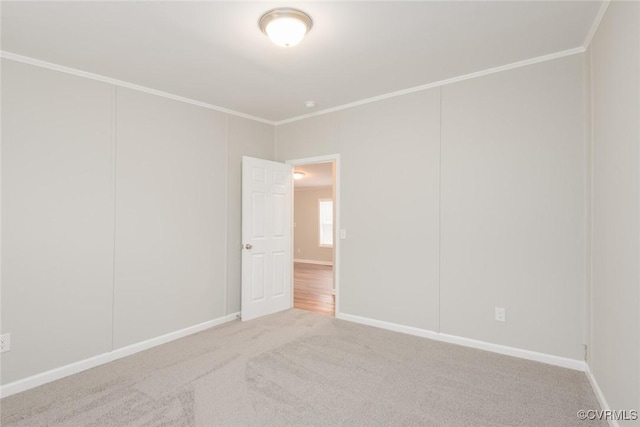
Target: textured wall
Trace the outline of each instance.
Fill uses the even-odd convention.
[[[274,152],[273,127],[207,109],[80,77],[2,59],[2,333],[11,333],[12,350],[1,355],[3,385],[17,380],[229,314],[240,310],[239,252],[229,249],[238,243],[240,230],[240,159],[243,154],[271,158]]]
[[[611,2],[591,45],[591,54],[593,154],[592,283],[592,332],[590,358],[590,367],[611,408],[617,410],[640,409],[640,24],[640,2]],[[621,426],[638,424],[621,422]]]
[[[585,208],[586,164],[584,74],[583,54],[567,57],[506,71],[421,92],[408,94],[276,127],[276,153],[279,161],[336,153],[341,153],[341,227],[347,229],[347,239],[341,242],[340,307],[344,313],[582,360],[586,258]],[[507,323],[499,323],[493,320],[496,305],[507,309]]]
[[[6,383],[111,350],[114,216],[112,108],[114,88],[109,85],[2,59],[2,333],[11,333],[12,350],[1,355],[2,382]]]

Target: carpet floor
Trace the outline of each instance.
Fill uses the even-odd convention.
[[[293,309],[247,322],[235,321],[83,372],[1,400],[1,426],[12,426],[466,426],[590,426],[607,424],[578,420],[576,414],[579,409],[600,409],[585,374],[580,372],[365,326],[299,310]]]

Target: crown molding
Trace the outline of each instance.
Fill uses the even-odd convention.
[[[177,95],[128,82],[81,70],[52,63],[29,57],[0,50],[0,57],[10,60],[44,68],[111,84],[119,87],[123,87],[158,96],[185,103],[202,107],[235,116],[275,126],[275,122],[269,120],[239,112],[214,105]]]
[[[533,58],[483,70],[427,84],[384,94],[350,103],[330,108],[316,112],[278,121],[274,123],[277,126],[305,119],[338,111],[370,103],[411,93],[418,92],[458,82],[488,75],[525,66],[556,59],[576,54],[584,53],[586,49],[581,46],[575,48]]]
[[[588,49],[595,34],[612,0],[604,0],[602,3],[590,30],[583,44],[583,47],[585,50]]]
[[[278,121],[273,121],[231,110],[188,98],[176,95],[120,80],[59,65],[29,57],[19,55],[5,51],[0,51],[0,57],[24,63],[112,84],[186,103],[271,125],[277,126],[294,122],[317,116],[323,115],[395,97],[426,90],[496,73],[548,61],[585,52],[610,2],[606,0],[601,7],[584,46],[553,53],[483,70],[430,83],[384,94],[368,98],[315,112]]]

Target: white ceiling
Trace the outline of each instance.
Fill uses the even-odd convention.
[[[332,171],[333,165],[330,161],[329,163],[323,163],[295,166],[293,171],[299,171],[305,173],[305,175],[302,179],[294,180],[294,186],[296,189],[300,188],[323,187],[333,186],[333,173]]]
[[[12,2],[2,1],[2,50],[118,79],[273,121],[278,121],[380,95],[582,46],[596,18],[601,1],[562,1],[380,2],[177,2]],[[299,46],[282,48],[271,43],[258,29],[257,20],[267,9],[291,5],[310,13],[315,26]],[[303,105],[306,100],[315,100],[318,106],[310,110]]]

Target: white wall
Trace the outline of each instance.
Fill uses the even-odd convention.
[[[226,154],[226,114],[124,88],[117,88],[116,232],[115,237],[114,348],[122,347],[225,315],[226,243]]]
[[[321,247],[319,244],[319,200],[324,199],[333,199],[333,187],[307,187],[305,188],[296,188],[294,192],[294,259],[317,261],[331,263],[333,262],[333,247]]]
[[[1,324],[3,333],[11,333],[12,350],[0,355],[3,384],[111,350],[114,220],[113,197],[112,107],[114,88],[105,84],[2,59],[2,277]]]
[[[240,206],[238,159],[244,154],[262,157],[274,156],[273,127],[203,108],[75,76],[2,59],[2,270],[1,333],[11,333],[12,350],[1,355],[3,385],[20,379],[239,311],[239,277],[227,281],[227,254],[235,260],[228,247],[239,240],[239,219],[227,221]]]
[[[276,152],[278,161],[335,153],[341,153],[342,214],[340,226],[347,229],[348,238],[341,243],[340,307],[346,313],[581,360],[583,351],[585,265],[585,109],[583,55],[576,55],[419,92],[278,126],[276,130]],[[498,323],[493,320],[495,305],[507,308],[507,323]]]
[[[280,125],[275,128],[276,143],[275,148],[276,160],[283,161],[290,159],[299,159],[324,155],[338,153],[339,149],[339,115],[334,113],[330,113],[295,122],[285,125]]]
[[[640,409],[640,3],[614,1],[610,5],[591,44],[591,60],[593,148],[592,289],[592,333],[589,365],[611,409],[622,410]]]
[[[438,329],[438,219],[439,138],[439,89],[394,98],[338,112],[341,162],[341,228],[347,229],[348,239],[341,242],[340,285],[340,309],[345,313],[432,330]]]
[[[450,334],[578,359],[583,359],[584,295],[586,260],[584,249],[586,244],[584,191],[586,171],[583,58],[581,54],[562,59],[533,65],[449,85],[442,88],[441,285],[441,331]],[[507,308],[507,323],[498,323],[493,318],[495,306]]]

